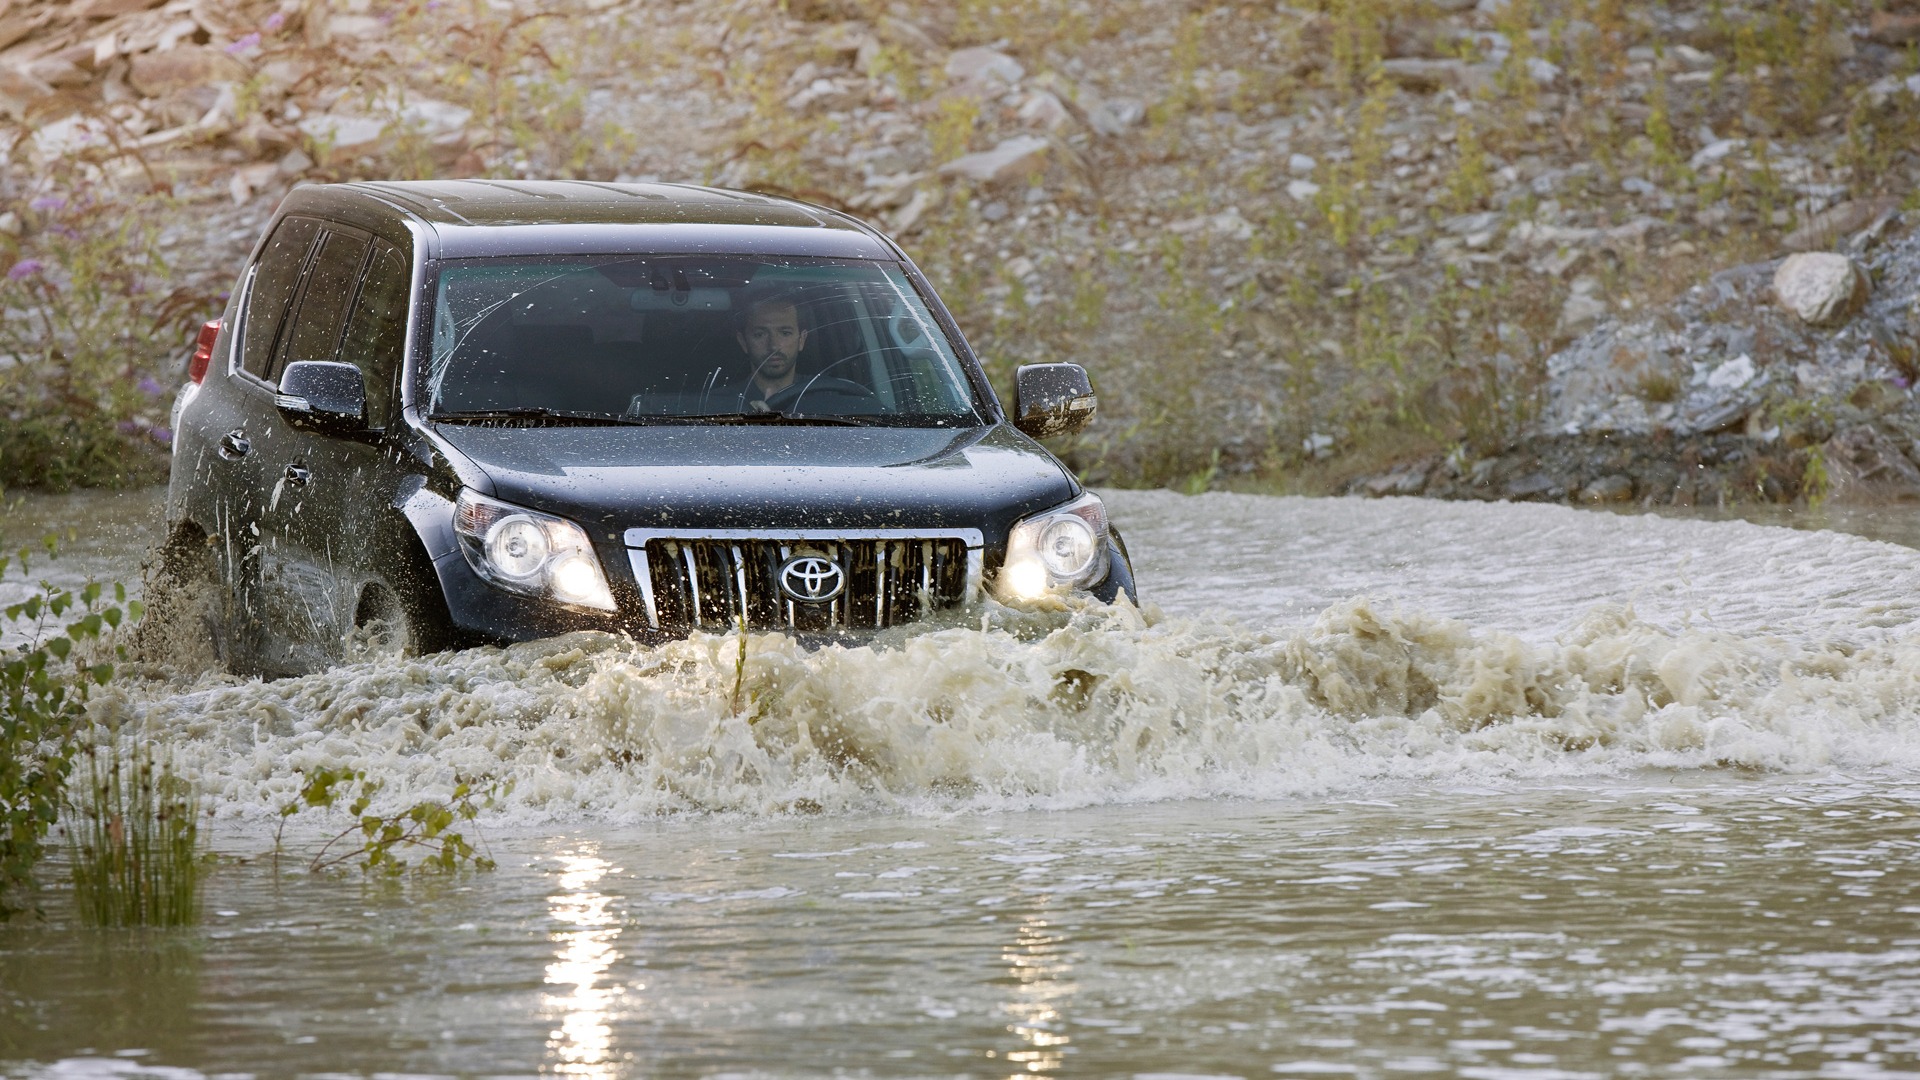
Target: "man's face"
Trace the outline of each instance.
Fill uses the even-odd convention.
[[[806,332],[800,328],[797,310],[791,303],[763,303],[756,306],[750,311],[744,327],[736,336],[740,346],[754,363],[754,374],[761,382],[772,383],[787,379],[793,372],[796,360],[806,341]]]

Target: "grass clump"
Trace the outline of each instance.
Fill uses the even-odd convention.
[[[69,792],[71,820],[68,828],[77,906],[85,923],[107,927],[191,925],[198,916],[198,795],[165,758],[156,758],[150,747],[140,747],[124,758],[117,744],[88,747],[77,799]]]
[[[124,586],[114,585],[111,602],[99,583],[71,591],[42,581],[27,599],[0,609],[7,627],[25,637],[16,647],[0,652],[0,921],[22,911],[17,898],[36,884],[35,869],[45,853],[44,839],[61,813],[64,790],[80,747],[79,737],[89,694],[112,681],[123,648],[114,640],[120,627],[141,617],[141,604],[127,598]],[[0,556],[0,581],[15,573],[24,579],[30,572],[31,549]],[[57,540],[49,535],[42,544],[48,558],[57,553]]]

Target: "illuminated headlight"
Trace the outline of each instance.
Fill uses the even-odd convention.
[[[1002,598],[1017,601],[1088,586],[1104,578],[1108,569],[1108,523],[1104,506],[1095,494],[1087,493],[1066,505],[1017,522],[1010,534],[1007,555],[995,587]]]
[[[455,506],[455,530],[469,565],[485,580],[509,591],[555,600],[568,605],[611,611],[616,609],[599,562],[583,529],[571,521],[498,501],[463,489]]]

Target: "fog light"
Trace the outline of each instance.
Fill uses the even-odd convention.
[[[606,591],[596,564],[582,554],[572,554],[562,558],[554,564],[550,571],[552,588],[557,597],[565,601],[579,603],[595,599]]]
[[[1048,573],[1039,561],[1023,559],[1006,566],[1002,575],[1007,587],[1014,596],[1023,599],[1035,599],[1048,592]]]

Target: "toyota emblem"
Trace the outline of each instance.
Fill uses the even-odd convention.
[[[842,592],[845,586],[845,574],[837,562],[819,554],[800,554],[787,559],[780,568],[778,578],[781,590],[794,600],[806,603],[824,603],[832,600]]]

